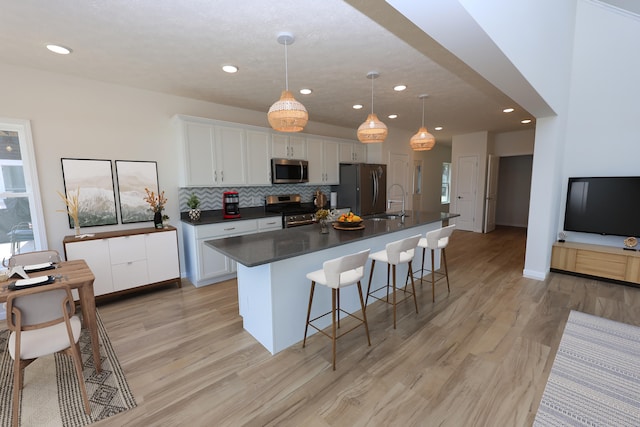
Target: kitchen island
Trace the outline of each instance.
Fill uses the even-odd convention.
[[[324,261],[367,249],[373,252],[384,249],[387,243],[439,228],[443,222],[459,215],[435,212],[409,211],[403,221],[398,217],[386,219],[368,219],[363,221],[364,229],[356,230],[339,230],[331,228],[328,234],[320,234],[320,226],[316,224],[268,232],[205,241],[205,244],[238,262],[237,272],[239,311],[243,319],[243,326],[250,333],[268,350],[274,354],[298,342],[303,339],[310,286],[310,282],[306,277],[307,273],[321,268]],[[316,291],[312,316],[329,311],[331,298],[329,289],[320,286]],[[341,307],[352,312],[360,309],[359,300],[354,286],[341,291]],[[373,284],[386,283],[386,268],[379,267],[374,270]],[[407,269],[398,268],[398,284],[403,284]],[[413,268],[418,269],[421,261],[421,251],[416,250]],[[365,266],[365,290],[368,283],[370,263]],[[435,263],[439,267],[439,257]],[[325,319],[328,327],[330,319]]]

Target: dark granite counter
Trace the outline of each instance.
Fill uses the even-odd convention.
[[[420,226],[449,219],[460,215],[440,212],[408,211],[404,223],[399,219],[385,219],[381,220],[367,219],[363,221],[364,229],[358,230],[337,230],[330,226],[329,234],[320,234],[320,225],[316,224],[241,236],[210,240],[204,243],[217,250],[230,258],[247,267],[253,267],[318,251],[406,229],[416,228],[416,233],[422,233]]]
[[[196,226],[210,224],[245,220],[258,219],[268,217],[281,217],[280,213],[267,212],[264,207],[251,207],[247,208],[241,208],[240,213],[241,217],[233,219],[223,219],[223,210],[205,210],[201,211],[201,216],[199,221],[192,221],[189,219],[188,212],[181,212],[180,218],[181,222]]]

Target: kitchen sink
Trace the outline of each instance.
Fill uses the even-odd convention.
[[[380,221],[391,220],[400,219],[401,215],[397,213],[387,213],[383,214],[375,214],[371,216],[366,218],[366,219],[370,219],[374,221]],[[407,214],[405,214],[405,218],[410,216]]]

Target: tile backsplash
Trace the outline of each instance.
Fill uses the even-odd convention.
[[[243,187],[183,187],[179,188],[179,196],[180,212],[188,211],[187,200],[192,193],[196,194],[200,200],[200,210],[218,210],[222,209],[222,195],[224,191],[238,191],[240,208],[247,207],[263,206],[266,195],[293,194],[300,194],[303,202],[312,202],[317,189],[320,189],[328,198],[331,191],[331,186],[325,185],[279,184],[281,185],[269,186]]]

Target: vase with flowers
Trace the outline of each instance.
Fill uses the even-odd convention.
[[[315,218],[319,223],[321,228],[320,233],[323,234],[328,234],[329,232],[328,225],[328,221],[330,216],[330,212],[326,209],[319,209],[315,214]]]
[[[147,188],[145,188],[146,196],[144,199],[150,206],[150,208],[154,213],[154,226],[159,229],[163,228],[162,217],[162,211],[164,208],[167,201],[164,195],[164,191],[160,192],[156,195],[154,191],[151,191]]]
[[[75,192],[68,192],[66,197],[62,192],[57,191],[57,193],[62,200],[66,206],[66,210],[60,210],[60,212],[66,212],[73,221],[74,224],[75,234],[76,237],[80,236],[80,230],[79,213],[80,209],[79,202],[79,198],[80,188],[78,187]]]

